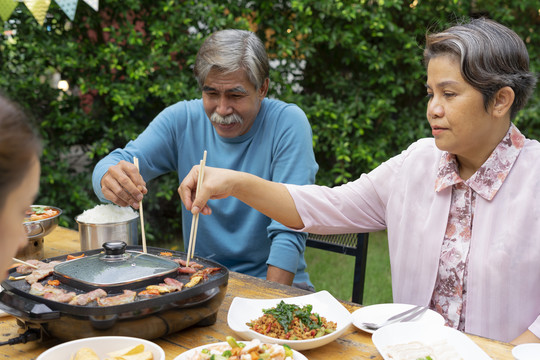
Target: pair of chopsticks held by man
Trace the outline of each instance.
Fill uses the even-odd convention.
[[[177,170],[181,184],[178,190],[184,205],[182,216],[184,239],[188,239],[192,214],[206,214],[198,226],[196,255],[215,259],[232,270],[286,284],[312,289],[304,259],[305,233],[343,233],[388,230],[394,302],[427,306],[443,315],[447,325],[466,332],[513,343],[540,342],[540,272],[537,265],[540,254],[540,209],[535,198],[540,191],[540,144],[523,136],[512,121],[528,101],[536,84],[536,76],[530,72],[528,52],[524,43],[511,29],[488,19],[474,19],[426,36],[424,55],[428,101],[426,113],[433,137],[418,140],[402,152],[356,180],[334,188],[313,185],[317,168],[312,149],[311,129],[303,111],[295,105],[267,98],[269,66],[264,46],[253,33],[237,30],[219,31],[208,37],[198,52],[194,72],[202,92],[202,99],[181,101],[163,110],[137,138],[122,149],[116,149],[98,163],[93,174],[94,190],[100,199],[136,208],[147,193],[146,182],[164,173]],[[198,187],[199,163],[204,150],[209,150],[204,177]],[[139,158],[140,172],[133,164],[133,157]]]

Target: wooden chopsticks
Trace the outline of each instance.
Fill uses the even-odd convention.
[[[22,260],[20,260],[16,258],[12,258],[12,260],[18,263],[20,263],[30,267],[33,268],[37,269],[38,267],[38,266],[31,264]]]
[[[188,247],[188,252],[186,262],[186,267],[189,266],[189,261],[193,258],[196,240],[197,230],[198,226],[199,212],[193,216],[191,227],[190,236]],[[205,150],[203,155],[203,159],[200,162],[200,168],[198,176],[197,182],[196,197],[200,187],[201,187],[204,175],[204,168],[206,163],[207,151]]]
[[[139,203],[139,211],[141,226],[142,237],[142,241],[143,253],[147,253],[146,241],[145,234],[144,221],[143,210],[142,199]],[[139,171],[139,162],[137,157],[134,157],[133,159],[138,171]]]

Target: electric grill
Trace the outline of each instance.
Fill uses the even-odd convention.
[[[93,336],[134,336],[147,339],[161,337],[194,325],[210,325],[215,323],[218,309],[225,297],[229,273],[227,268],[216,262],[195,256],[192,260],[206,268],[220,268],[195,286],[178,291],[154,296],[136,296],[134,302],[110,306],[98,306],[95,301],[85,306],[73,305],[43,298],[42,296],[30,294],[30,284],[25,280],[6,280],[1,283],[4,290],[0,294],[0,309],[16,317],[19,325],[25,330],[39,330],[41,339],[50,336],[65,340],[70,340]],[[186,259],[186,253],[151,247],[147,247],[147,254],[142,254],[142,246],[126,246],[125,251],[128,255],[127,264],[119,273],[128,272],[137,267],[137,261],[142,260],[148,268],[155,259],[156,271],[154,275],[135,271],[133,278],[123,277],[116,282],[111,282],[109,277],[103,284],[103,278],[96,282],[84,278],[96,265],[87,259],[103,257],[111,254],[98,249],[70,254],[76,257],[84,254],[84,258],[66,261],[68,255],[44,259],[43,262],[60,261],[64,263],[55,266],[55,273],[39,281],[44,285],[50,280],[59,279],[61,284],[56,287],[80,294],[102,287],[110,296],[121,294],[126,288],[138,293],[143,290],[150,284],[158,285],[166,276],[175,279],[185,284],[190,281],[190,274],[179,273],[174,266],[167,262],[169,257],[159,255],[163,253],[171,253],[173,258]],[[99,268],[102,273],[111,270],[106,263]],[[19,276],[15,269],[11,269],[9,275],[14,277]]]

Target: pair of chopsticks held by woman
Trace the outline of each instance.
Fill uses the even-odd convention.
[[[447,325],[465,332],[511,343],[540,342],[540,160],[540,143],[524,137],[512,121],[531,96],[536,84],[536,75],[530,72],[528,52],[524,43],[515,32],[500,24],[486,19],[476,19],[427,36],[424,57],[427,73],[426,88],[428,100],[426,113],[433,137],[418,140],[402,152],[356,180],[333,188],[311,185],[300,186],[267,181],[251,174],[207,166],[201,187],[197,188],[198,167],[194,168],[181,184],[180,194],[185,207],[193,213],[212,214],[208,200],[234,197],[294,230],[326,234],[387,230],[392,274],[393,297],[395,302],[427,306],[443,315]]]

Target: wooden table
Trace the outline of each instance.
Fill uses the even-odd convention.
[[[224,341],[227,335],[234,335],[227,325],[227,313],[233,298],[239,296],[250,298],[276,298],[297,296],[308,294],[305,291],[237,273],[231,272],[226,296],[219,310],[216,323],[210,326],[189,328],[154,341],[164,349],[167,360],[172,360],[180,354],[192,348],[209,343]],[[371,335],[362,331],[351,325],[341,338],[329,344],[319,348],[302,352],[309,360],[356,359],[369,359],[373,360],[382,359],[371,340]],[[45,238],[45,258],[80,251],[78,232],[59,227]],[[1,359],[34,359],[45,350],[62,342],[54,339],[43,342],[36,341],[9,346],[7,345],[0,347]],[[476,336],[469,335],[471,339],[481,347],[488,355],[497,360],[513,359],[511,353],[512,345]],[[0,341],[5,341],[18,335],[20,330],[13,317],[9,316],[0,319]],[[344,306],[352,312],[360,307],[358,304],[343,302]]]

